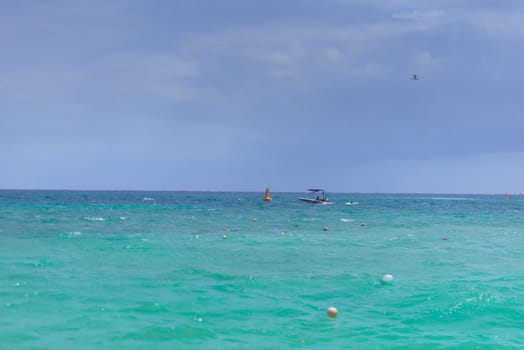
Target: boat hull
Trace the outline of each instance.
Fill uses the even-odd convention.
[[[320,200],[309,198],[299,198],[299,200],[310,203],[317,204],[331,204],[333,203],[329,200]]]

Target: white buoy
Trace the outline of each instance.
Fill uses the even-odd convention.
[[[284,236],[285,234],[282,230],[280,233],[281,236]]]
[[[253,218],[252,221],[255,222],[258,220],[255,218]]]
[[[329,229],[326,225],[324,228],[323,226],[323,231],[328,231]]]
[[[222,236],[222,239],[226,239],[227,237],[226,233],[225,235],[224,233]]]
[[[331,306],[327,309],[327,316],[330,318],[336,318],[338,315],[338,311],[335,307]]]
[[[385,274],[382,279],[383,282],[386,283],[391,283],[393,281],[394,277],[390,274]]]

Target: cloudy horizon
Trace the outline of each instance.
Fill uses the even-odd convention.
[[[413,0],[375,1],[328,0],[322,3],[306,0],[247,2],[238,0],[181,2],[159,1],[57,1],[2,2],[0,45],[2,56],[0,68],[0,160],[4,166],[0,176],[0,188],[155,190],[261,191],[268,185],[276,192],[302,191],[310,187],[322,187],[332,192],[435,193],[518,193],[524,191],[524,150],[522,96],[524,22],[520,21],[524,3],[462,0],[425,3]]]

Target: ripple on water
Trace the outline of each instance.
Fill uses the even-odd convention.
[[[160,341],[161,342],[166,341],[175,340],[182,344],[200,343],[204,340],[214,338],[216,337],[215,333],[207,329],[204,325],[200,326],[196,326],[187,324],[181,324],[168,327],[167,326],[145,327],[129,333],[121,337],[116,337],[116,339],[129,340],[129,339],[148,343]]]
[[[0,217],[0,265],[4,272],[0,274],[0,348],[73,348],[79,344],[87,348],[353,348],[357,349],[406,348],[523,348],[524,308],[522,297],[524,289],[522,212],[506,202],[487,199],[468,201],[423,199],[407,196],[359,196],[360,206],[349,213],[343,201],[328,208],[304,206],[291,194],[280,194],[270,206],[263,204],[259,194],[242,194],[243,202],[237,203],[238,194],[186,193],[53,193],[45,196],[32,194],[9,204],[0,201],[0,213],[11,212]],[[335,306],[340,313],[336,320],[326,318],[327,306]],[[392,274],[395,278],[392,284],[381,284],[383,274]],[[24,333],[39,336],[18,339]],[[143,201],[145,197],[156,198],[154,202]]]

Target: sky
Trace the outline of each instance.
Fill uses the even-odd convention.
[[[316,186],[334,192],[442,193],[524,193],[524,44],[524,2],[517,0],[320,0],[203,0],[181,1],[155,0],[48,0],[0,1],[0,188],[16,189],[256,191],[263,191],[267,185],[275,192],[300,191]]]

